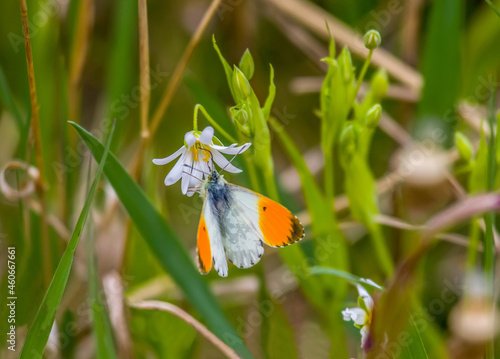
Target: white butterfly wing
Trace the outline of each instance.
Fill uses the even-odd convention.
[[[210,204],[210,200],[205,200],[199,226],[197,243],[199,265],[201,273],[208,273],[213,262],[214,269],[217,271],[220,276],[227,277],[228,273],[228,266],[224,249],[220,226],[218,216],[214,209]]]
[[[237,186],[226,184],[229,191],[231,200],[227,204],[227,208],[224,212],[221,219],[221,227],[222,239],[226,252],[227,258],[236,266],[240,268],[249,268],[259,262],[264,252],[262,241],[262,234],[259,229],[259,223],[258,212],[251,209],[257,203],[257,199],[252,192],[244,190]]]

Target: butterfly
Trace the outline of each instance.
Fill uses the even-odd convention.
[[[229,183],[216,170],[212,170],[205,181],[200,186],[199,191],[204,201],[197,234],[197,246],[198,266],[201,274],[207,274],[213,267],[221,277],[228,277],[228,260],[239,268],[248,268],[258,263],[264,252],[264,244],[273,247],[283,247],[296,242],[304,237],[304,229],[298,218],[282,205],[264,196],[245,188]]]

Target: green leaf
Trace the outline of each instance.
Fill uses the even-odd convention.
[[[272,315],[270,313],[268,333],[264,339],[267,343],[266,347],[267,358],[291,358],[289,359],[299,358],[297,347],[297,342],[295,339],[294,333],[288,317],[280,304],[274,304]]]
[[[232,85],[232,81],[233,71],[231,67],[225,59],[216,43],[215,36],[213,35],[212,39],[214,48],[216,51],[224,68],[229,88],[234,99],[236,99],[234,91]]]
[[[410,337],[407,341],[408,345],[403,346],[401,355],[398,357],[401,359],[424,359],[428,358],[428,356],[419,331],[412,317],[410,317],[410,326],[409,331]]]
[[[489,152],[484,132],[482,132],[480,141],[476,156],[469,179],[469,190],[471,194],[486,191],[487,187],[486,179],[488,178],[488,156]]]
[[[93,336],[96,344],[96,357],[100,359],[117,358],[114,345],[113,334],[104,299],[103,290],[101,286],[97,268],[96,257],[94,249],[94,235],[91,234],[86,237],[88,259],[89,293],[88,298],[91,311]]]
[[[271,110],[275,97],[276,91],[276,87],[274,83],[274,70],[272,65],[270,63],[270,78],[269,93],[262,110],[265,120],[268,121],[270,116]]]
[[[491,1],[492,0],[485,0],[487,3],[497,15],[498,16],[500,17],[500,9],[499,9],[496,7],[495,6]]]
[[[11,113],[16,121],[20,131],[24,131],[26,126],[25,122],[22,117],[19,111],[12,98],[11,91],[9,86],[3,69],[0,64],[0,99],[9,112]]]
[[[155,209],[142,190],[132,179],[115,157],[111,154],[104,169],[105,174],[140,233],[157,257],[162,266],[171,276],[178,285],[184,292],[187,298],[203,317],[210,329],[243,357],[251,358],[252,356],[234,329],[228,322],[210,290],[194,266],[191,258],[175,234],[164,220],[159,212]],[[77,124],[72,124],[98,162],[102,159],[103,146],[87,131]]]
[[[179,318],[168,313],[160,311],[142,310],[135,308],[131,308],[130,329],[134,343],[134,358],[144,358],[145,352],[153,352],[153,357],[158,358],[190,358],[194,356],[194,352],[198,346],[195,341],[198,335],[195,329]],[[197,339],[201,341],[204,339]]]
[[[346,279],[348,281],[353,284],[360,284],[364,286],[368,285],[377,289],[383,290],[383,288],[374,282],[370,280],[365,279],[344,271],[329,267],[314,266],[310,268],[310,274],[315,275],[331,275],[336,276],[340,278]]]
[[[440,120],[436,123],[436,118],[441,119],[449,110],[453,109],[460,90],[461,66],[461,53],[460,44],[463,16],[463,7],[461,1],[451,0],[437,0],[433,4],[430,16],[430,22],[424,43],[425,45],[422,71],[425,83],[420,103],[418,108],[419,122],[416,129],[422,135],[427,136],[428,126],[440,126],[449,134],[448,141],[452,141],[450,124]]]
[[[285,150],[299,174],[301,181],[305,200],[311,219],[312,231],[317,240],[315,243],[321,242],[328,248],[332,247],[336,248],[325,256],[323,255],[320,263],[324,264],[328,263],[342,270],[346,270],[348,266],[347,259],[347,250],[341,233],[338,228],[336,220],[334,216],[331,204],[326,201],[299,150],[290,138],[282,126],[275,120],[271,118],[269,123],[283,145]],[[345,284],[337,280],[330,284],[335,286],[336,295],[341,297],[346,293],[347,287]]]
[[[74,255],[85,224],[88,216],[91,205],[93,199],[108,156],[109,150],[113,135],[114,130],[113,126],[105,147],[96,140],[102,149],[102,161],[97,170],[96,175],[69,242],[56,270],[51,282],[33,323],[29,331],[24,345],[21,352],[20,358],[42,358],[47,341],[55,319],[56,313],[61,301],[68,279],[70,273]]]

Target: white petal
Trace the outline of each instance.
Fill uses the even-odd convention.
[[[240,154],[246,151],[251,145],[251,143],[247,143],[243,145],[236,147],[235,148],[236,144],[232,144],[232,145],[225,147],[227,146],[211,145],[210,147],[225,154],[234,154],[232,155]]]
[[[199,138],[199,141],[204,144],[206,145],[210,145],[211,144],[214,133],[214,129],[210,126],[207,126],[202,132]]]
[[[359,325],[363,325],[365,322],[366,317],[366,313],[363,309],[359,308],[348,308],[342,312],[345,321],[347,321],[352,320],[355,324]]]
[[[167,157],[160,159],[153,159],[152,162],[157,165],[164,165],[170,162],[181,155],[182,154],[187,150],[185,146],[183,146],[173,154]]]
[[[201,170],[201,163],[198,161],[194,161],[194,165],[191,174],[190,178],[189,189],[193,188],[198,185],[202,182],[203,174]]]
[[[358,284],[357,287],[359,295],[364,301],[367,308],[370,312],[373,308],[374,304],[372,297],[369,294],[364,287]]]
[[[188,166],[183,166],[182,173],[181,191],[184,196],[187,192],[189,186],[191,175],[193,163],[193,155],[191,151],[188,151],[184,163],[184,164]]]
[[[350,321],[351,319],[351,312],[349,308],[347,308],[341,312],[343,316],[343,320],[346,321]]]
[[[171,170],[166,177],[164,182],[166,186],[169,186],[175,183],[181,178],[185,161],[188,152],[184,152],[177,162]]]
[[[239,169],[232,165],[220,152],[216,150],[212,150],[212,154],[214,162],[223,170],[233,173],[239,173],[243,171]]]
[[[187,132],[185,135],[184,139],[187,145],[190,147],[194,145],[196,141],[196,138],[194,134],[190,132]]]
[[[361,281],[370,285],[379,289],[383,289],[382,286],[379,285],[372,280],[367,278],[361,278]]]

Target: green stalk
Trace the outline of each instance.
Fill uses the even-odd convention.
[[[334,206],[334,185],[335,187],[334,178],[334,167],[332,151],[327,149],[323,148],[324,158],[325,163],[324,164],[324,184],[325,192],[328,203]]]
[[[215,129],[217,131],[223,135],[226,139],[232,143],[237,143],[237,141],[230,135],[212,118],[201,104],[197,104],[194,109],[193,120],[193,129],[198,132],[198,112],[199,110],[203,113],[205,117]]]
[[[490,281],[493,286],[494,274],[494,254],[495,250],[494,245],[494,231],[495,219],[493,213],[488,213],[484,216],[486,227],[484,242],[484,269],[489,281]],[[488,175],[486,179],[488,191],[493,191],[496,171],[495,144],[494,130],[493,125],[494,121],[495,103],[495,92],[493,88],[490,99],[490,105],[489,124],[491,136],[490,135],[488,146]]]
[[[371,49],[366,59],[358,79],[356,89],[354,93],[354,97],[355,99],[359,91],[359,89],[366,73],[370,63],[373,52],[373,50]]]
[[[469,244],[467,254],[467,272],[470,272],[474,270],[477,264],[478,256],[478,247],[480,243],[480,228],[478,224],[478,219],[476,216],[471,222],[471,227],[469,233]]]
[[[367,228],[370,233],[370,235],[379,262],[384,272],[387,277],[391,277],[394,271],[394,267],[393,262],[391,258],[390,253],[386,245],[386,242],[381,228],[379,224],[374,221],[367,224]]]
[[[490,294],[492,298],[492,305],[494,305],[493,297],[495,281],[494,275],[495,271],[495,245],[494,241],[495,221],[495,214],[492,212],[487,212],[484,217],[486,229],[484,240],[484,270],[486,275],[486,279],[490,286]],[[494,87],[492,86],[491,90],[490,101],[489,126],[491,135],[490,136],[488,146],[488,166],[487,187],[488,191],[493,191],[496,174],[495,131],[494,133],[495,110],[495,98],[496,92]],[[493,339],[487,344],[486,353],[486,358],[494,358],[494,341]]]
[[[262,192],[262,188],[261,183],[257,175],[256,169],[251,157],[251,156],[246,155],[248,156],[243,156],[243,158],[250,183],[251,188],[255,191],[260,193]],[[248,140],[244,138],[244,135],[239,132],[238,131],[238,135],[240,143],[244,143]]]

